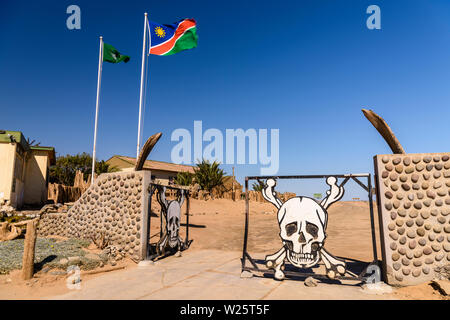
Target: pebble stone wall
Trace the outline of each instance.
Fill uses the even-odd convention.
[[[40,221],[38,225],[38,234],[41,236],[49,236],[54,235],[66,237],[67,235],[67,213],[46,213],[41,215]]]
[[[380,230],[383,260],[383,269],[386,283],[397,285],[412,285],[428,281],[435,277],[435,270],[450,263],[450,153],[428,153],[426,154],[400,154],[378,155],[374,157],[378,207],[380,222]]]
[[[89,239],[93,236],[103,233],[110,239],[110,243],[135,260],[145,260],[147,242],[145,241],[147,225],[148,193],[147,189],[151,176],[150,171],[135,171],[129,172],[108,173],[100,175],[66,214],[66,219],[62,218],[63,214],[59,214],[59,219],[52,216],[44,217],[40,223],[40,235],[61,235],[73,238],[84,238]]]

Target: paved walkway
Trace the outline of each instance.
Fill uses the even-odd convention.
[[[65,294],[46,298],[47,299],[182,299],[192,300],[213,299],[352,299],[392,299],[392,295],[376,295],[363,292],[355,282],[349,282],[343,285],[323,283],[319,282],[317,287],[306,287],[302,281],[287,280],[277,281],[272,278],[253,277],[249,278],[240,278],[240,252],[226,252],[215,250],[185,251],[182,257],[169,257],[157,262],[153,265],[112,272],[82,282],[81,290],[73,290]]]

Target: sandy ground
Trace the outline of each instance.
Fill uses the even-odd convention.
[[[245,214],[245,201],[234,201],[223,199],[205,201],[195,200],[190,200],[189,233],[189,239],[193,239],[189,252],[199,252],[209,250],[216,252],[241,252],[243,245]],[[355,260],[357,263],[374,261],[368,202],[338,202],[329,208],[329,218],[325,248],[331,253],[337,256]],[[281,247],[275,207],[268,203],[250,202],[249,236],[248,241],[248,252],[256,258],[276,252]],[[20,281],[19,270],[7,275],[0,276],[0,299],[38,299],[44,297],[57,296],[68,292],[66,285],[66,276],[37,273],[31,281]],[[445,299],[427,283],[418,286],[395,289],[387,298],[402,299]],[[159,205],[152,208],[155,214],[151,221],[151,227],[152,241],[157,241],[159,233]],[[125,271],[112,271],[109,273],[130,272],[138,267],[130,260],[122,260],[117,265],[125,267]],[[84,282],[104,274],[82,275]],[[183,215],[181,235],[185,239],[185,215]],[[382,259],[379,248],[379,237],[377,233],[378,259]],[[376,208],[374,208],[375,218],[375,230],[378,230]],[[186,208],[184,204],[183,213]]]

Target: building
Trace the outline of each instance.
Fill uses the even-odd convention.
[[[176,177],[178,173],[183,172],[187,172],[194,173],[194,167],[189,165],[184,165],[152,160],[146,160],[143,167],[143,170],[150,170],[152,180],[159,180],[163,183],[171,184]],[[115,155],[105,162],[113,167],[115,167],[121,171],[133,171],[136,163],[136,158],[129,157],[123,156]]]
[[[47,199],[49,172],[49,167],[56,163],[54,147],[30,146],[20,131],[12,131],[0,130],[0,204],[6,204],[16,208],[20,208],[24,205],[37,206],[43,205]]]

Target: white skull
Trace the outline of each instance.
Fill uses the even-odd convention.
[[[280,208],[278,212],[278,221],[280,228],[280,236],[287,251],[287,258],[294,266],[306,268],[317,264],[320,258],[319,252],[326,238],[325,231],[327,220],[327,211],[322,207],[313,199],[306,197],[294,197],[285,202]]]
[[[168,206],[167,213],[167,231],[169,239],[168,241],[171,248],[175,248],[178,244],[179,240],[180,216],[181,209],[180,204],[176,201],[171,201]]]

